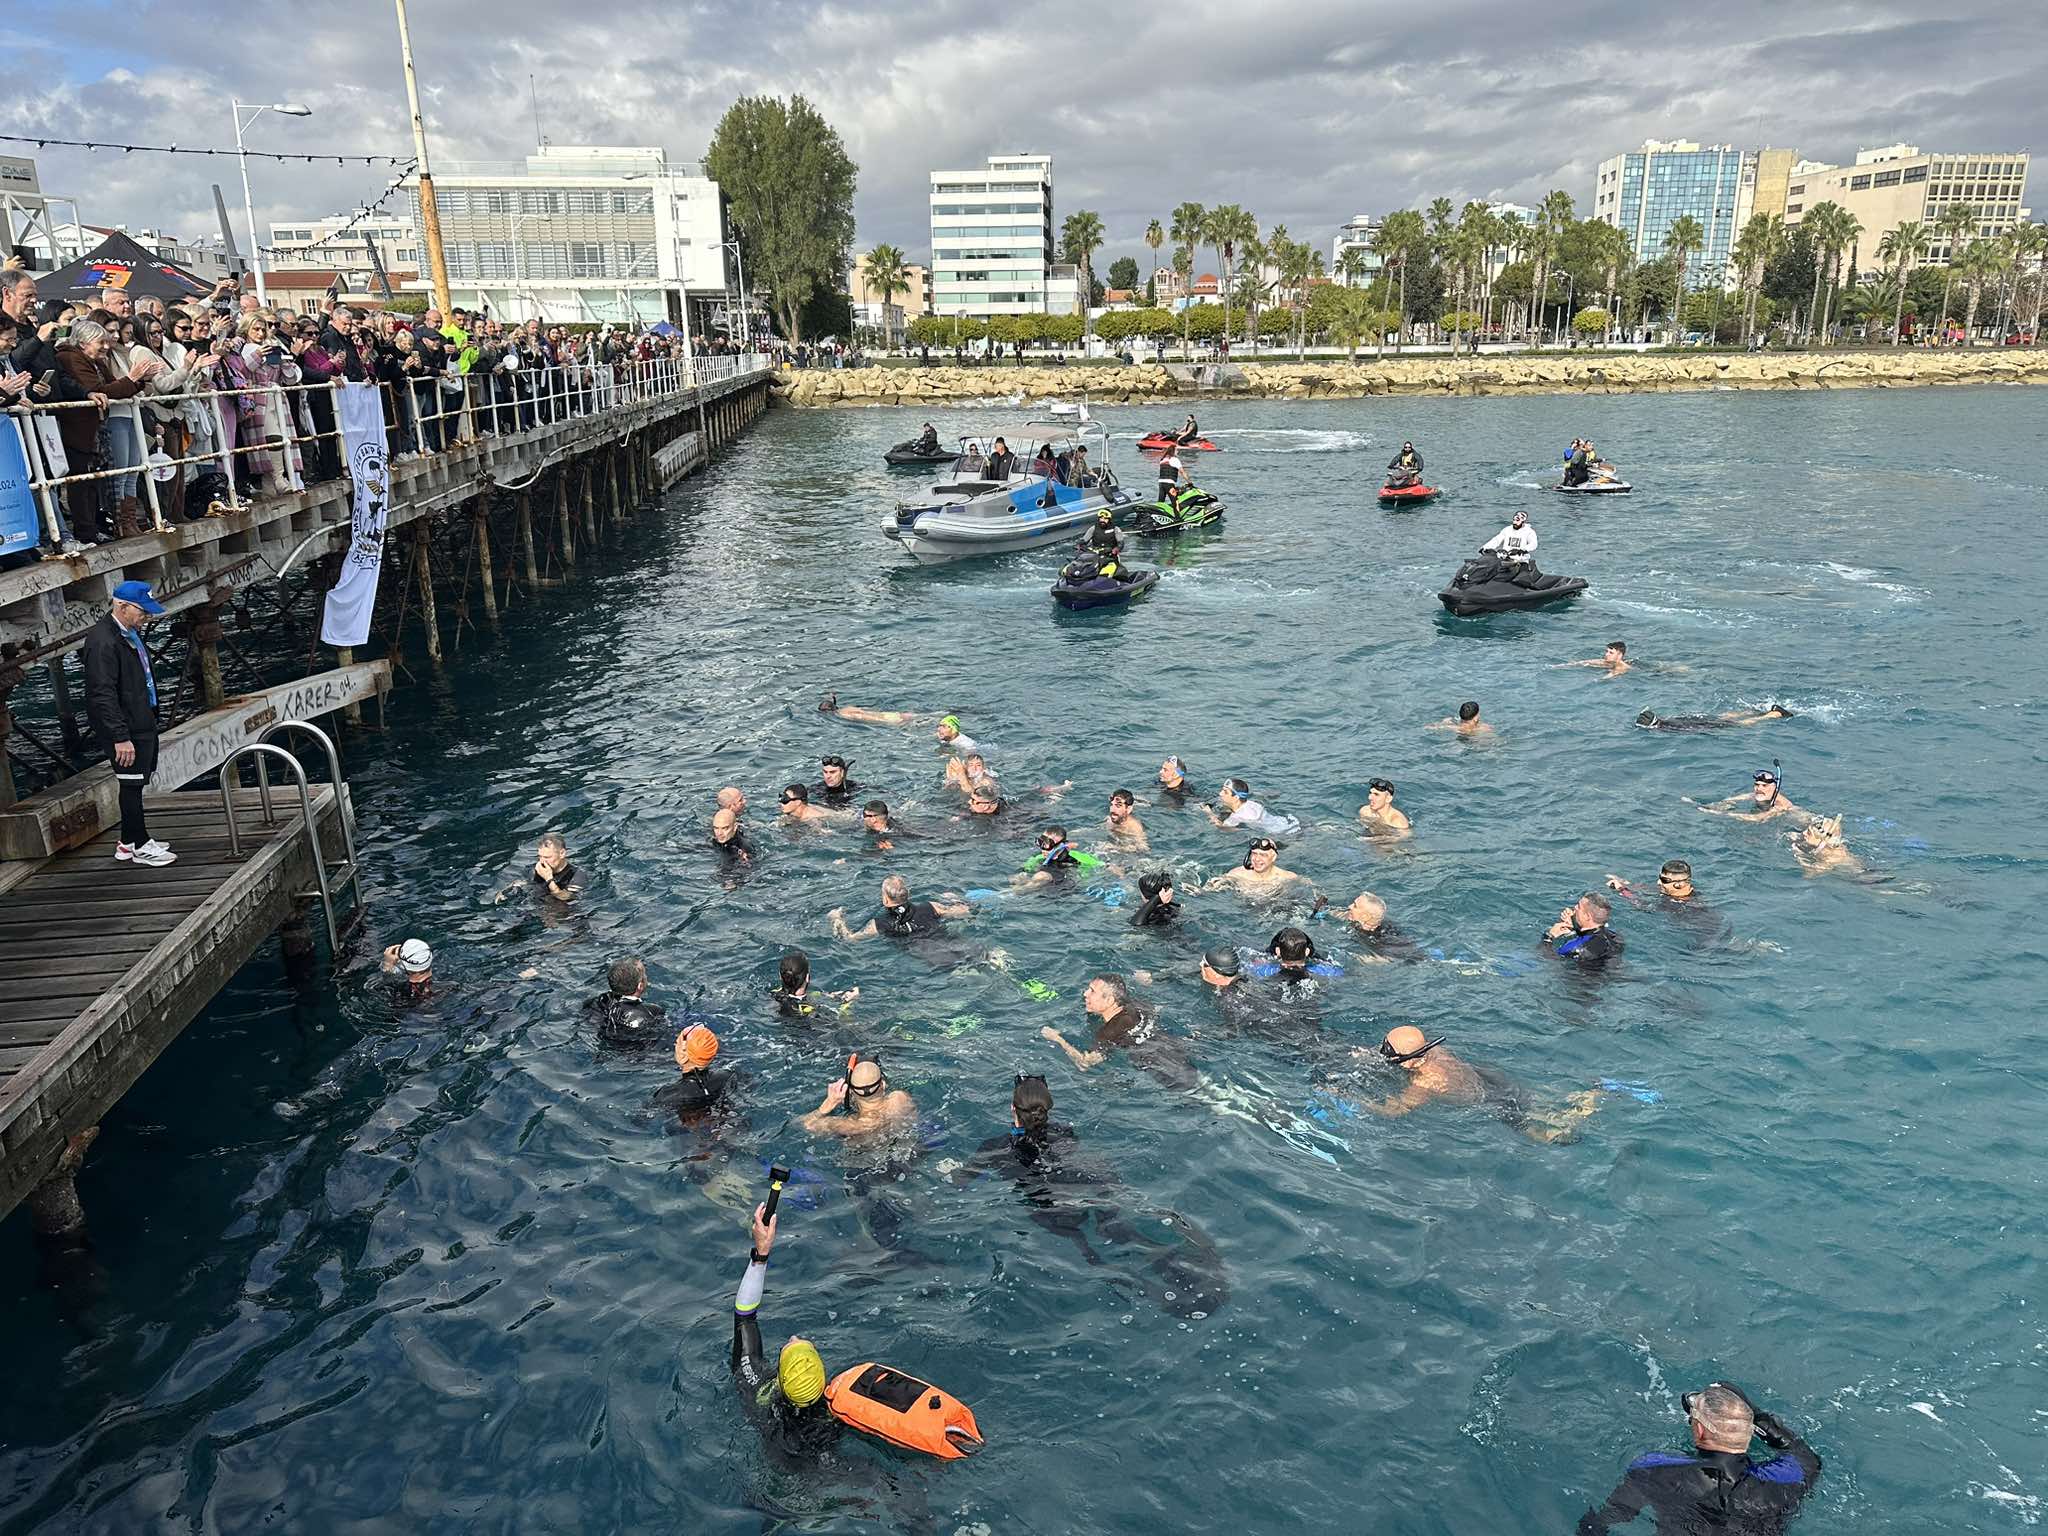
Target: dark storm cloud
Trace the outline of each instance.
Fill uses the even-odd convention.
[[[1824,160],[1897,139],[1950,150],[2020,148],[2048,140],[2048,95],[2029,74],[2048,46],[2048,9],[1969,1],[1936,22],[1899,4],[1779,4],[1737,0],[1709,9],[1605,0],[1250,6],[1219,0],[1119,9],[1073,0],[999,9],[958,0],[665,4],[641,0],[584,8],[533,0],[414,5],[415,42],[437,158],[515,159],[532,147],[535,93],[543,132],[556,143],[662,144],[680,159],[700,156],[720,113],[738,94],[802,91],[839,127],[861,169],[860,236],[927,254],[926,171],[977,164],[990,152],[1025,148],[1054,154],[1059,210],[1097,209],[1116,253],[1146,257],[1141,231],[1181,201],[1237,202],[1323,247],[1344,218],[1443,197],[1536,200],[1556,186],[1587,206],[1598,161],[1649,136],[1778,145]],[[0,120],[9,130],[195,144],[231,144],[230,96],[307,99],[315,118],[260,121],[251,142],[272,149],[411,152],[391,12],[380,0],[301,0],[254,7],[202,0],[116,9],[33,1],[0,23]],[[232,163],[125,160],[42,152],[45,185],[80,196],[89,220],[210,231],[212,179],[235,193]],[[329,166],[254,169],[259,222],[339,211],[381,190],[383,174]]]

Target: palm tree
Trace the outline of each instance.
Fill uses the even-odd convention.
[[[1348,287],[1343,293],[1332,328],[1333,339],[1347,348],[1348,360],[1355,363],[1357,345],[1366,335],[1375,333],[1372,308],[1368,293]]]
[[[2019,296],[2019,274],[2030,261],[2034,269],[2033,315],[2030,330],[2038,342],[2043,301],[2043,286],[2048,283],[2048,225],[2028,223],[2017,225],[2011,233],[2015,258],[2015,307]]]
[[[1087,210],[1080,210],[1067,216],[1062,225],[1062,259],[1081,267],[1083,276],[1082,303],[1085,335],[1092,335],[1092,308],[1094,280],[1092,270],[1092,254],[1104,243],[1104,228],[1098,214]]]
[[[1165,242],[1166,236],[1160,221],[1155,218],[1149,222],[1143,238],[1152,253],[1152,278],[1148,285],[1152,298],[1156,302],[1156,277],[1159,265],[1158,253]]]
[[[1676,272],[1674,287],[1674,329],[1681,334],[1684,327],[1683,311],[1686,269],[1689,257],[1703,249],[1705,244],[1705,231],[1698,219],[1688,213],[1675,218],[1665,236],[1664,249],[1674,259]]]
[[[1399,296],[1396,308],[1398,317],[1395,331],[1397,351],[1405,334],[1407,319],[1405,296],[1406,275],[1412,253],[1425,243],[1426,233],[1422,215],[1416,211],[1403,209],[1387,215],[1374,242],[1375,248],[1381,250],[1384,262],[1399,263]]]
[[[1179,205],[1171,216],[1170,236],[1178,248],[1173,265],[1185,280],[1182,295],[1182,336],[1184,357],[1188,347],[1187,312],[1196,249],[1202,240],[1206,211],[1202,204],[1188,201]]]
[[[1546,195],[1539,206],[1537,223],[1530,236],[1530,246],[1535,265],[1532,284],[1532,348],[1541,345],[1542,318],[1546,305],[1551,262],[1559,250],[1562,233],[1574,221],[1574,202],[1569,194],[1561,190],[1553,190]]]
[[[1366,258],[1364,250],[1354,244],[1346,247],[1337,262],[1337,272],[1347,287],[1354,287],[1364,275],[1366,267]]]
[[[1931,244],[1931,235],[1927,225],[1919,221],[1907,221],[1900,224],[1883,236],[1877,248],[1879,258],[1893,266],[1896,291],[1893,345],[1900,344],[1903,316],[1903,304],[1908,278],[1915,263],[1926,256]]]
[[[1773,214],[1753,213],[1730,251],[1746,296],[1742,338],[1746,342],[1754,332],[1756,307],[1764,269],[1782,250],[1785,238],[1782,216]]]
[[[1828,291],[1821,315],[1821,344],[1826,345],[1832,307],[1840,277],[1842,260],[1862,231],[1861,223],[1846,209],[1830,205],[1832,211],[1827,219],[1823,237],[1828,278]]]
[[[1975,232],[1979,222],[1979,212],[1974,206],[1959,203],[1949,205],[1936,221],[1936,226],[1948,244],[1948,275],[1945,281],[1940,323],[1944,334],[1946,330],[1950,294],[1955,274],[1955,259],[1963,248],[1962,240]]]
[[[1625,231],[1614,225],[1597,225],[1597,244],[1605,264],[1606,298],[1609,320],[1605,340],[1612,344],[1619,321],[1621,283],[1634,258],[1633,242]]]
[[[1278,259],[1278,253],[1288,240],[1284,226],[1277,226],[1270,241],[1255,236],[1246,242],[1239,254],[1243,270],[1237,278],[1235,295],[1247,317],[1251,351],[1256,356],[1258,344],[1258,312],[1267,291],[1263,268]]]
[[[1979,239],[1971,242],[1951,264],[1965,283],[1966,311],[1964,329],[1964,345],[1975,346],[1974,333],[1977,311],[1985,287],[2001,281],[2008,257],[1999,240]]]
[[[1238,205],[1230,204],[1211,209],[1203,224],[1203,237],[1217,252],[1225,273],[1223,291],[1225,311],[1223,333],[1227,344],[1230,333],[1230,288],[1234,277],[1235,257],[1238,248],[1258,238],[1257,219]]]
[[[901,249],[889,244],[878,244],[863,258],[861,270],[864,283],[870,292],[879,296],[884,344],[888,345],[888,325],[887,312],[895,295],[908,292],[911,285],[907,274],[904,254]]]

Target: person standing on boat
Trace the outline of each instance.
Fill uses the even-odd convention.
[[[989,456],[986,468],[986,478],[992,481],[1005,481],[1014,473],[1016,465],[1015,455],[1010,451],[1004,438],[999,435],[995,440]]]

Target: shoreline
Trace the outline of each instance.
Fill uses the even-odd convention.
[[[1074,364],[1061,367],[874,367],[850,370],[782,370],[770,383],[776,402],[799,407],[945,404],[1051,398],[1109,404],[1190,398],[1335,399],[1390,395],[1480,396],[1555,393],[1617,394],[1711,390],[1814,390],[2048,383],[2048,348],[1944,351],[1721,354],[1599,353],[1451,359],[1446,356],[1224,365],[1218,383],[1197,386],[1189,366]]]

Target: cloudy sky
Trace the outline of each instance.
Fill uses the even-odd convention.
[[[516,159],[534,144],[531,76],[544,132],[554,144],[662,144],[674,157],[700,157],[721,112],[739,94],[804,92],[838,128],[860,169],[859,236],[927,255],[926,172],[1027,148],[1054,154],[1057,210],[1096,209],[1118,254],[1144,256],[1142,229],[1182,200],[1237,203],[1322,245],[1348,216],[1447,197],[1534,200],[1555,186],[1589,205],[1596,162],[1649,136],[1778,145],[1824,160],[1900,139],[1941,151],[2048,148],[2048,99],[2038,69],[2048,50],[2048,7],[2035,0],[1955,0],[1939,18],[1883,0],[1849,4],[1731,0],[1706,8],[1625,0],[1440,0],[1416,6],[1294,0],[1282,7],[1200,0],[1109,8],[1082,0],[1000,6],[945,0],[560,3],[556,0],[411,0],[414,43],[436,159]],[[8,0],[0,9],[0,132],[202,146],[232,145],[231,98],[305,100],[311,119],[261,118],[251,148],[410,154],[393,10],[387,0],[129,0]],[[87,221],[211,233],[213,181],[237,204],[233,162],[34,149],[46,190],[79,198]],[[381,191],[389,170],[251,164],[259,226],[352,208]]]

